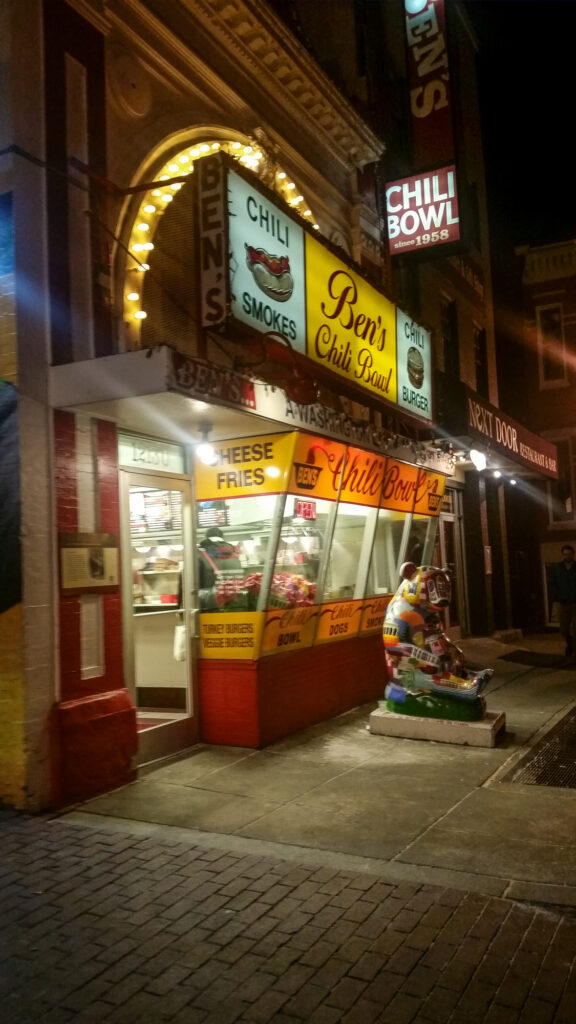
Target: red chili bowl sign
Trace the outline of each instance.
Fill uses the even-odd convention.
[[[458,241],[460,237],[460,227],[455,166],[454,165],[392,182],[386,185],[386,198],[389,245],[391,253],[419,250],[441,244]]]

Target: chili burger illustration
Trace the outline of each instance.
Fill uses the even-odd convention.
[[[246,257],[246,263],[253,276],[256,283],[262,292],[269,298],[279,302],[284,302],[291,298],[294,287],[294,283],[290,268],[289,258],[285,255],[281,256],[272,255],[261,248],[255,248],[245,243]]]
[[[410,382],[414,387],[420,389],[424,380],[424,362],[421,352],[415,347],[410,347],[407,354],[407,371]]]

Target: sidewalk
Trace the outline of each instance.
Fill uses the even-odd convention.
[[[575,669],[530,667],[501,657],[549,653],[550,637],[520,644],[466,641],[468,660],[497,665],[488,706],[506,711],[509,729],[504,743],[495,749],[459,748],[372,736],[366,729],[368,706],[261,751],[201,747],[125,788],[58,815],[29,816],[0,811],[0,1024],[373,1024],[574,1024],[576,1001],[576,915],[575,800],[571,791],[505,783],[502,778],[531,742],[574,705]]]
[[[486,638],[463,641],[467,663],[495,666],[495,674],[486,693],[488,708],[506,713],[506,736],[493,748],[473,748],[371,735],[367,727],[371,704],[259,750],[201,746],[140,778],[137,782],[69,811],[65,820],[84,825],[113,827],[140,835],[157,835],[197,843],[211,842],[232,853],[273,854],[300,863],[354,871],[374,871],[390,882],[429,883],[513,899],[576,907],[576,802],[574,790],[512,783],[506,780],[512,766],[541,735],[552,728],[576,703],[576,667],[535,667],[501,658],[528,652],[560,656],[559,638],[553,634],[504,643]]]
[[[576,917],[503,899],[418,883],[390,884],[385,867],[357,872],[267,856],[256,843],[252,853],[229,852],[209,841],[197,845],[189,834],[176,840],[172,829],[136,834],[114,826],[112,819],[94,818],[91,828],[67,818],[7,818],[0,813],[0,1024],[269,1024],[551,1024],[573,1024],[576,1001]]]

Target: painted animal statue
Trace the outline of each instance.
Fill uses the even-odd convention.
[[[387,608],[383,626],[383,640],[390,679],[385,691],[387,709],[398,713],[453,720],[479,721],[484,715],[487,707],[481,694],[493,673],[492,669],[469,671],[465,668],[463,652],[444,634],[440,611],[449,605],[451,598],[451,582],[447,570],[432,566],[419,566],[409,561],[401,567],[402,581]]]

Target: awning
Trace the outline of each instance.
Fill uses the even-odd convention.
[[[511,417],[502,409],[492,406],[486,399],[459,382],[455,384],[441,375],[438,388],[441,425],[444,434],[452,439],[455,454],[463,461],[468,461],[470,451],[475,449],[485,455],[489,469],[511,472],[518,476],[558,478],[558,458],[556,445],[529,430]]]
[[[50,369],[50,394],[52,407],[76,412],[81,411],[112,420],[124,427],[172,440],[195,442],[206,423],[208,406],[217,411],[209,416],[213,440],[254,434],[253,416],[261,419],[256,430],[261,430],[263,421],[269,432],[294,429],[317,433],[449,475],[454,472],[454,461],[447,445],[417,442],[377,426],[368,419],[360,420],[319,403],[300,404],[291,399],[283,389],[238,373],[223,366],[186,356],[166,345],[57,366]]]

